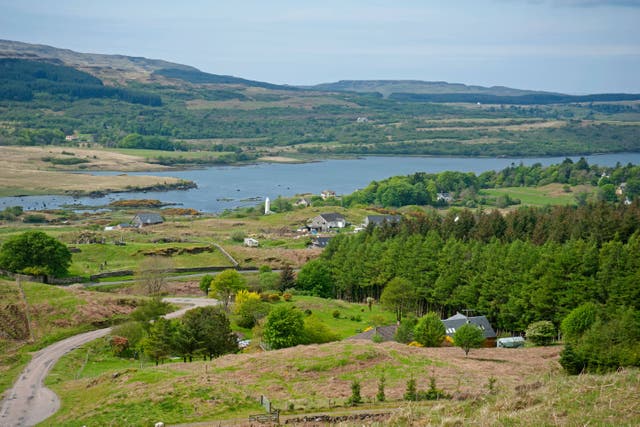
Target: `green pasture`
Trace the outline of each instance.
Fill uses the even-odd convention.
[[[358,334],[368,327],[388,325],[395,323],[395,314],[385,309],[378,303],[373,304],[370,311],[366,303],[352,303],[340,300],[326,299],[308,296],[294,295],[291,301],[279,303],[292,305],[302,311],[309,310],[342,339]],[[339,316],[335,317],[333,312],[338,312]]]
[[[181,158],[187,160],[192,160],[209,159],[212,157],[218,157],[224,154],[228,154],[229,152],[198,151],[166,151],[162,150],[140,149],[109,148],[108,151],[116,152],[117,153],[139,157],[147,159],[154,159],[161,157],[173,159],[177,159]]]
[[[554,205],[566,205],[575,204],[575,193],[571,192],[567,193],[563,193],[556,191],[550,191],[548,187],[505,187],[507,188],[484,189],[480,191],[480,197],[485,196],[496,197],[508,195],[512,199],[519,199],[523,205],[533,205],[537,206]]]
[[[169,248],[188,248],[209,246],[205,244],[183,243],[140,243],[136,242],[123,245],[116,245],[112,243],[102,244],[93,244],[73,245],[81,252],[73,253],[72,264],[69,270],[70,275],[86,276],[108,271],[129,270],[136,270],[140,262],[146,257],[145,253],[152,254],[156,251]],[[231,266],[229,260],[213,246],[210,252],[204,252],[196,254],[185,254],[163,257],[172,268],[183,268],[213,266]],[[102,263],[102,270],[99,268]]]

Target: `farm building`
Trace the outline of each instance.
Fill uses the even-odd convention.
[[[332,228],[344,228],[346,225],[346,221],[343,215],[336,213],[323,213],[311,219],[308,227],[312,230],[325,232]]]
[[[363,222],[363,226],[366,227],[371,224],[376,226],[381,225],[385,223],[396,223],[400,221],[402,217],[401,215],[369,215],[365,217]]]
[[[131,222],[135,227],[142,228],[142,227],[156,224],[160,224],[164,222],[162,216],[156,213],[137,213],[133,218]]]
[[[381,326],[372,328],[368,330],[353,336],[349,337],[350,340],[357,339],[361,339],[372,340],[377,334],[382,342],[395,341],[395,335],[399,325],[393,324],[391,325]]]
[[[455,315],[446,319],[442,320],[448,340],[451,340],[457,329],[458,328],[463,325],[469,323],[476,325],[482,330],[485,337],[485,347],[494,347],[496,344],[496,340],[497,336],[488,320],[485,316],[478,316],[468,317],[459,313]]]

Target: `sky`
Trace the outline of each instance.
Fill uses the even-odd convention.
[[[306,85],[342,80],[403,79],[452,82],[488,86],[494,85],[577,94],[612,92],[640,92],[640,0],[465,0],[457,1],[405,0],[269,0],[237,0],[229,1],[195,0],[170,1],[164,0],[0,0],[0,38],[47,45],[83,52],[140,56],[171,61],[197,67],[203,71],[281,84]]]

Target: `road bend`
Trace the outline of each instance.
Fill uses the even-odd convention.
[[[60,400],[54,392],[44,386],[44,380],[51,369],[61,357],[80,346],[109,334],[112,328],[105,328],[76,335],[53,344],[35,353],[32,359],[13,386],[8,392],[0,408],[0,427],[29,427],[43,421],[58,411],[60,407]],[[167,302],[189,306],[163,316],[170,319],[179,317],[192,308],[218,304],[218,300],[203,298],[164,298]]]

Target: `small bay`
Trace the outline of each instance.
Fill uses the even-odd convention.
[[[159,172],[130,172],[129,175],[172,176],[196,182],[199,188],[183,191],[112,193],[102,197],[78,197],[56,195],[9,197],[0,198],[0,209],[10,206],[21,206],[26,210],[56,209],[65,205],[104,206],[115,200],[130,199],[157,199],[165,203],[196,209],[203,212],[215,213],[238,207],[256,205],[266,197],[273,199],[279,196],[288,197],[304,193],[319,194],[322,190],[329,189],[335,191],[338,195],[347,194],[364,187],[374,180],[380,180],[397,175],[405,175],[417,172],[436,173],[449,170],[453,171],[481,173],[490,170],[500,170],[513,164],[531,165],[535,163],[548,165],[560,163],[567,157],[520,158],[411,157],[390,157],[373,156],[354,159],[334,159],[308,163],[261,163],[243,166],[219,166],[200,169]],[[584,156],[590,164],[597,164],[601,166],[613,166],[617,164],[640,163],[640,153],[617,153],[598,155]],[[89,172],[94,175],[115,175],[123,172]],[[580,156],[571,156],[572,161],[578,160]]]

